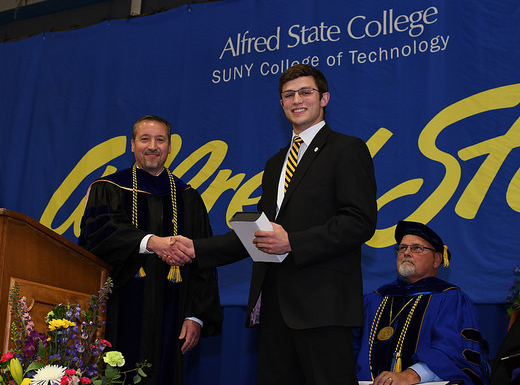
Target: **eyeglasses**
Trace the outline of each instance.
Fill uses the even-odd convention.
[[[282,92],[281,95],[282,99],[287,100],[294,98],[295,94],[298,93],[300,97],[304,98],[306,97],[310,97],[315,91],[320,92],[319,90],[314,88],[308,87],[304,87],[297,90],[287,90]]]
[[[408,245],[406,244],[401,244],[399,245],[394,247],[396,252],[400,254],[404,253],[408,248],[409,247],[412,253],[416,254],[420,254],[424,252],[425,249],[430,250],[436,252],[436,250],[428,247],[417,244]]]

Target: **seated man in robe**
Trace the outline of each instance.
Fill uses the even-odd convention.
[[[372,381],[376,385],[389,385],[414,384],[433,381],[460,381],[466,385],[488,383],[489,373],[487,343],[482,337],[479,329],[476,309],[467,295],[454,285],[436,277],[440,265],[448,266],[451,255],[441,238],[426,225],[417,222],[399,221],[395,231],[398,279],[365,296],[365,323],[362,333],[357,361],[357,373],[360,381]]]

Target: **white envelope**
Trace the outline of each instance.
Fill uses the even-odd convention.
[[[230,220],[230,224],[233,229],[239,238],[251,257],[256,262],[272,262],[279,263],[283,261],[288,254],[277,255],[266,253],[260,250],[253,244],[254,234],[257,230],[263,230],[272,231],[273,229],[271,224],[263,212],[236,212]]]

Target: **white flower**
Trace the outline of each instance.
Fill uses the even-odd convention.
[[[62,377],[65,375],[66,368],[61,366],[55,365],[48,365],[41,368],[36,371],[36,373],[31,382],[31,385],[59,385]]]

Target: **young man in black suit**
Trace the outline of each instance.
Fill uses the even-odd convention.
[[[313,67],[299,64],[290,68],[282,74],[279,84],[282,108],[292,125],[292,137],[299,137],[303,142],[296,152],[290,144],[268,160],[265,167],[262,182],[263,193],[258,205],[258,211],[263,211],[272,223],[274,231],[256,231],[254,242],[259,249],[270,254],[288,254],[282,263],[254,262],[249,296],[247,326],[256,324],[259,309],[259,339],[258,384],[298,385],[303,384],[358,384],[355,371],[351,328],[363,325],[363,310],[361,262],[361,245],[372,237],[376,227],[376,185],[372,160],[367,147],[361,139],[332,131],[324,120],[325,109],[330,99],[327,82],[323,74]],[[247,252],[233,231],[224,235],[192,241],[179,237],[176,244],[178,252],[170,256],[172,263],[183,264],[194,258],[200,267],[219,266],[247,257]],[[291,166],[293,155],[298,164]],[[286,167],[290,172],[286,178]]]

